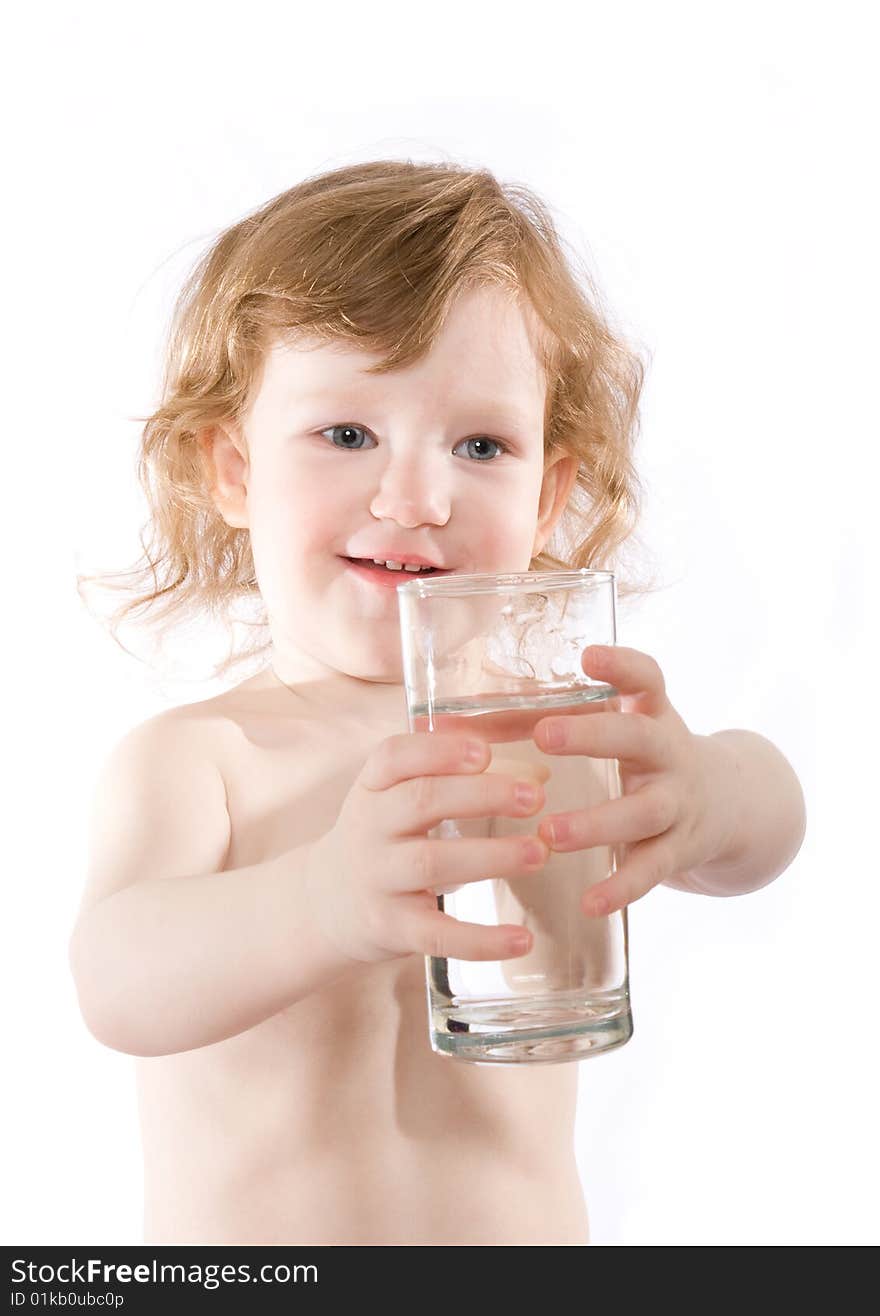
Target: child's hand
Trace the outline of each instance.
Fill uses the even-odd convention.
[[[725,847],[736,824],[736,805],[730,775],[719,770],[720,756],[705,752],[706,738],[693,735],[666,697],[664,676],[654,658],[632,648],[595,646],[585,650],[581,660],[585,671],[618,689],[623,699],[610,701],[619,708],[622,701],[628,711],[606,711],[608,702],[586,707],[582,713],[541,720],[534,728],[533,740],[547,754],[583,755],[619,761],[622,797],[573,813],[555,814],[542,818],[537,831],[554,851],[565,852],[620,843],[625,861],[609,879],[586,890],[582,906],[586,915],[606,915],[629,904],[669,877],[709,862]],[[551,726],[561,727],[566,739],[561,747],[550,747],[545,736]],[[550,824],[567,824],[568,836],[551,836]]]
[[[545,799],[539,784],[537,798],[525,807],[516,802],[513,776],[484,770],[490,762],[489,745],[478,738],[482,756],[475,762],[466,760],[467,736],[420,731],[389,736],[370,755],[344,801],[334,827],[313,845],[306,867],[307,904],[322,934],[346,956],[359,962],[378,962],[414,953],[465,960],[499,960],[525,953],[529,944],[515,944],[522,928],[514,924],[493,926],[461,921],[437,909],[434,890],[500,876],[525,876],[540,871],[548,857],[548,849],[535,835],[488,838],[429,838],[426,833],[444,820],[496,816],[527,817],[540,811]],[[529,864],[526,853],[529,842],[538,849],[536,861]]]

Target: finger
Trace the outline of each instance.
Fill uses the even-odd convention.
[[[582,653],[582,667],[588,675],[601,678],[609,683],[622,695],[628,697],[628,707],[638,712],[655,715],[664,709],[668,700],[663,672],[654,658],[639,650],[617,645],[612,646],[588,646]]]
[[[438,910],[413,917],[407,942],[427,956],[474,961],[486,961],[506,959],[525,954],[531,948],[532,940],[531,933],[523,927],[513,924],[494,926],[462,921]]]
[[[668,766],[667,740],[662,730],[651,716],[644,713],[618,713],[592,713],[586,716],[573,715],[549,717],[536,724],[533,735],[536,744],[544,753],[563,755],[585,755],[598,758],[616,759],[637,771],[648,771]],[[549,743],[551,735],[562,736],[562,743],[558,745]]]
[[[419,776],[388,787],[380,804],[383,828],[400,837],[421,835],[445,821],[501,816],[528,817],[540,811],[545,805],[545,791],[535,776],[518,778],[505,773],[486,772],[473,775]]]
[[[548,815],[540,820],[538,834],[553,851],[568,852],[586,849],[604,844],[631,843],[662,834],[677,822],[679,814],[678,804],[667,789],[657,784],[649,784],[626,796],[602,802],[587,809]]]
[[[498,838],[420,838],[402,842],[394,848],[394,861],[382,875],[381,884],[384,890],[395,893],[428,890],[433,891],[497,877],[523,877],[533,875],[544,867],[549,857],[549,849],[540,837],[532,835],[512,835]]]
[[[625,862],[609,878],[588,888],[582,898],[582,911],[589,916],[606,916],[626,907],[671,876],[675,867],[674,844],[668,832],[662,836],[641,841],[627,849]]]
[[[466,772],[481,773],[490,761],[490,748],[488,742],[478,736],[435,732],[414,732],[393,735],[384,739],[368,757],[357,779],[360,785],[371,791],[383,791],[404,780],[429,774],[452,772]],[[475,757],[471,757],[469,751],[473,745],[477,750]]]

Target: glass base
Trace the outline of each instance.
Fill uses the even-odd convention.
[[[584,999],[582,994],[566,1001],[558,995],[519,1001],[473,1000],[432,1011],[430,1038],[432,1048],[436,1053],[475,1063],[556,1063],[588,1058],[626,1044],[634,1032],[628,994],[614,991]]]

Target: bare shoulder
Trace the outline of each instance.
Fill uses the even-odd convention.
[[[224,714],[205,700],[203,705],[186,705],[165,710],[135,725],[121,736],[105,757],[93,789],[89,826],[88,867],[79,917],[97,903],[136,881],[221,871],[229,845],[231,832],[224,779],[218,764],[218,729]]]

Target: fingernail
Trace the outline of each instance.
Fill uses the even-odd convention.
[[[524,847],[525,860],[526,864],[537,864],[544,862],[545,852],[545,848],[540,841],[534,839],[527,842]]]
[[[532,782],[523,780],[525,781],[517,781],[515,785],[515,797],[518,804],[524,806],[529,806],[535,803],[537,796],[536,788]]]
[[[567,820],[561,819],[556,819],[548,824],[552,841],[554,844],[566,841],[570,833],[570,826]]]
[[[550,748],[559,748],[563,745],[565,738],[565,732],[561,724],[551,722],[544,728],[545,740],[546,745]]]

